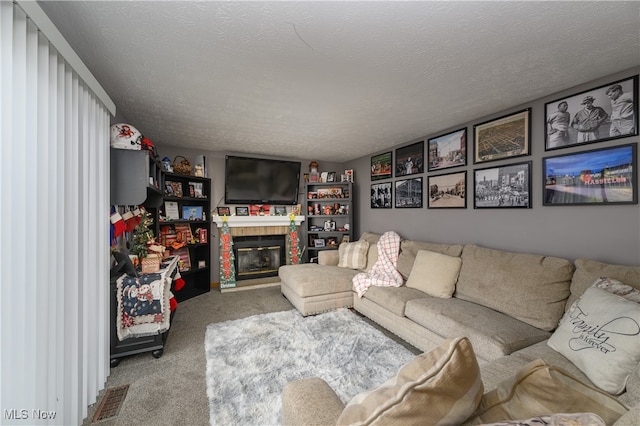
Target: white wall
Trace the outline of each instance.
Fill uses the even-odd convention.
[[[543,206],[542,158],[640,141],[638,136],[544,152],[545,121],[543,104],[638,74],[640,67],[603,78],[523,105],[514,105],[511,109],[498,112],[435,134],[427,134],[420,138],[392,147],[396,149],[424,139],[426,149],[428,139],[468,126],[468,165],[415,176],[423,176],[425,189],[427,176],[467,170],[467,208],[463,210],[453,209],[426,209],[427,199],[425,195],[423,209],[370,209],[370,155],[346,164],[355,170],[355,182],[357,202],[355,229],[357,236],[364,231],[381,232],[393,230],[406,238],[448,243],[473,243],[488,247],[520,252],[529,252],[557,256],[573,260],[577,258],[590,258],[608,262],[630,265],[640,265],[640,205],[548,206]],[[473,209],[473,169],[495,166],[532,160],[532,209]],[[531,155],[473,166],[473,125],[531,107]],[[640,96],[636,93],[636,101]]]

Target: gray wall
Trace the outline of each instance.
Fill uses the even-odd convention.
[[[356,236],[365,231],[381,233],[388,230],[395,231],[405,238],[447,243],[472,243],[493,248],[550,255],[569,259],[586,258],[628,265],[640,265],[640,210],[639,205],[543,206],[542,158],[639,141],[638,136],[544,152],[545,117],[543,104],[638,74],[640,67],[603,78],[562,92],[477,119],[434,134],[427,134],[420,138],[397,145],[393,149],[423,140],[427,149],[427,139],[467,126],[468,143],[467,147],[468,165],[415,176],[424,176],[424,207],[420,209],[370,209],[370,155],[347,163],[345,167],[354,169],[357,203],[355,226]],[[473,169],[532,160],[532,209],[473,209]],[[473,166],[473,125],[520,110],[531,107],[531,155]],[[467,209],[427,209],[427,176],[467,170]],[[425,162],[428,155],[425,151]]]

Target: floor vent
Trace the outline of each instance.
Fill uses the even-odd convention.
[[[96,423],[117,416],[128,391],[129,385],[125,385],[121,386],[106,389],[105,393],[92,419],[92,423]]]

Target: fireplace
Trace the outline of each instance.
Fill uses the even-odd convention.
[[[285,235],[262,235],[260,236],[238,236],[233,239],[234,244],[233,248],[235,259],[235,264],[236,280],[243,280],[268,277],[277,276],[279,267],[286,263],[285,248]]]

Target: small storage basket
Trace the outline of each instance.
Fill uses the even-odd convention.
[[[191,175],[192,171],[192,169],[190,163],[185,157],[181,156],[176,156],[173,162],[173,168],[174,172],[179,174],[186,175]],[[178,159],[183,159],[179,161],[178,163]]]

